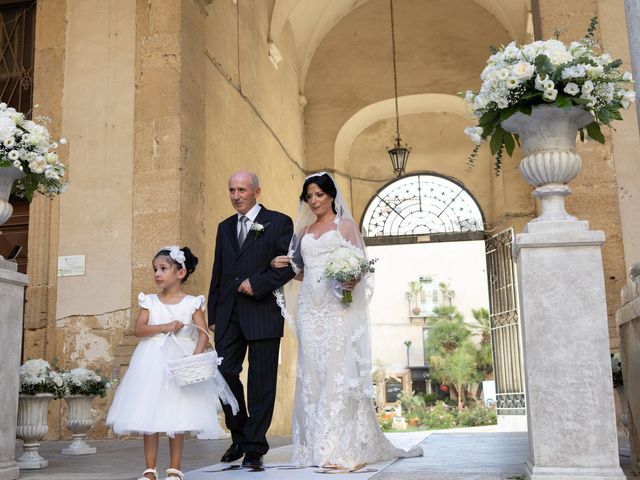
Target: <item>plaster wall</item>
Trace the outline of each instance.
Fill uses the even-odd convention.
[[[410,324],[406,293],[408,289],[408,282],[416,280],[421,276],[428,275],[434,276],[436,282],[446,282],[455,292],[455,305],[467,321],[473,321],[472,309],[489,306],[484,242],[480,241],[401,245],[372,246],[367,249],[371,258],[377,258],[375,277],[375,290],[370,305],[370,316],[372,343],[372,361],[381,360],[387,365],[388,372],[399,373],[405,369],[407,360],[404,340],[411,340],[410,355],[411,365],[424,365],[424,353],[422,332],[424,324]]]
[[[295,66],[295,50],[290,30],[286,28],[277,44],[284,58],[276,70],[267,55],[267,36],[271,2],[214,2],[207,10],[209,14],[206,18],[206,68],[205,83],[206,127],[204,180],[205,184],[205,231],[204,242],[206,249],[204,267],[208,275],[211,270],[217,226],[220,221],[235,213],[229,201],[227,180],[232,173],[239,170],[253,171],[260,177],[262,192],[259,199],[267,208],[280,211],[294,217],[297,212],[297,200],[304,175],[301,168],[303,163],[303,119],[298,97],[298,81]],[[294,332],[287,328],[282,344],[275,411],[270,434],[288,434],[290,429],[295,379],[296,345]]]
[[[334,142],[341,127],[354,114],[370,104],[394,97],[388,2],[381,0],[371,0],[350,13],[334,27],[319,46],[311,63],[306,81],[304,93],[310,102],[305,109],[307,166],[310,170],[332,167]],[[397,63],[399,96],[427,93],[456,94],[477,84],[479,73],[484,66],[489,46],[509,42],[508,34],[495,18],[478,4],[461,0],[424,2],[417,0],[406,0],[395,5]],[[400,123],[403,139],[412,143],[417,140],[404,132],[404,123]],[[391,133],[380,146],[388,145],[394,140]],[[459,160],[464,164],[464,156]]]
[[[86,274],[82,276],[58,278],[57,301],[57,319],[75,315],[93,315],[130,307],[131,277],[130,273],[131,255],[133,123],[135,3],[119,0],[68,0],[67,5],[67,21],[63,115],[62,130],[69,140],[69,187],[60,200],[60,232],[59,255],[86,255]]]

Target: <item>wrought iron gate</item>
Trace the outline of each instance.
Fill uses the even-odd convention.
[[[512,227],[485,240],[485,248],[489,289],[491,333],[496,391],[497,410],[499,415],[525,415],[525,390],[521,334],[518,310],[518,294],[515,267],[512,254],[514,232]]]

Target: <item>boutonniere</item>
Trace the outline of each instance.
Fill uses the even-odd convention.
[[[268,225],[270,224],[268,223],[264,225],[263,225],[257,222],[254,222],[251,226],[250,230],[255,232],[255,237],[256,239],[260,237],[260,236]]]

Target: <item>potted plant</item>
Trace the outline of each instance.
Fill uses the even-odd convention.
[[[409,301],[412,305],[415,301],[415,306],[413,306],[411,310],[414,315],[418,315],[421,313],[420,300],[420,294],[422,291],[422,284],[418,281],[410,281],[409,284]]]
[[[55,150],[59,144],[52,140],[48,131],[44,125],[49,120],[43,117],[39,118],[40,123],[27,119],[23,113],[17,111],[5,103],[0,103],[0,226],[11,216],[13,210],[8,201],[8,196],[12,193],[31,201],[35,193],[39,192],[46,195],[55,195],[63,192],[66,185],[66,167],[60,162]],[[59,143],[67,143],[62,138]]]
[[[48,404],[54,398],[60,398],[64,393],[64,383],[61,374],[55,371],[47,361],[40,359],[26,361],[19,369],[20,387],[19,395],[16,436],[23,441],[23,454],[16,460],[20,469],[39,469],[48,466],[48,461],[39,455],[40,440],[48,433]]]
[[[511,156],[517,143],[522,142],[524,157],[520,164],[520,171],[526,181],[537,188],[534,194],[542,199],[542,214],[540,220],[573,220],[564,209],[564,197],[571,192],[566,185],[577,175],[581,167],[581,160],[575,149],[578,130],[583,142],[587,136],[604,144],[601,125],[610,126],[611,121],[622,119],[620,111],[627,108],[635,99],[635,93],[629,88],[633,82],[632,73],[620,71],[622,62],[601,51],[595,41],[597,18],[593,17],[584,38],[566,45],[557,38],[520,45],[513,42],[499,49],[494,49],[481,75],[482,83],[479,92],[467,91],[464,95],[478,121],[477,126],[465,128],[465,132],[476,145],[469,158],[470,165],[474,163],[481,145],[487,140],[495,162],[496,173],[500,172],[504,150]]]
[[[72,432],[73,442],[66,448],[62,449],[62,454],[76,455],[95,454],[97,449],[86,444],[86,433],[91,427],[93,423],[91,416],[91,406],[93,399],[97,396],[104,397],[110,385],[107,379],[96,372],[83,368],[77,368],[62,373],[65,391],[64,397],[67,407],[68,416],[66,425]]]

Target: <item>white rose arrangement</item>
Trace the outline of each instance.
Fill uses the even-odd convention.
[[[504,149],[510,156],[519,140],[516,134],[509,133],[501,127],[501,123],[517,112],[530,115],[533,107],[539,105],[554,105],[560,108],[569,109],[576,106],[593,114],[593,122],[585,127],[587,136],[603,144],[605,140],[600,127],[604,125],[610,126],[611,120],[622,120],[620,109],[626,110],[635,99],[635,92],[627,88],[634,82],[631,73],[620,71],[621,60],[613,60],[609,54],[600,51],[594,37],[597,21],[594,16],[583,39],[568,46],[556,38],[545,41],[538,41],[519,46],[513,41],[505,47],[494,49],[481,75],[482,84],[479,92],[468,91],[462,94],[478,120],[478,126],[465,128],[465,132],[475,145],[469,159],[469,164],[474,165],[481,144],[490,138],[490,150],[495,159],[495,170],[499,174]],[[585,132],[581,128],[580,139],[584,142]]]
[[[26,118],[24,114],[17,111],[5,103],[0,103],[0,167],[14,167],[24,172],[25,176],[14,183],[15,194],[31,201],[36,191],[46,195],[53,195],[63,193],[67,183],[65,166],[61,163],[55,150],[59,145],[52,140],[46,127]],[[45,124],[48,119],[41,117],[40,121]],[[59,143],[67,143],[62,138]]]
[[[53,369],[49,363],[42,359],[33,359],[25,362],[19,369],[20,394],[33,395],[40,393],[49,393],[53,394],[55,398],[61,398],[65,393],[65,385],[61,374]]]
[[[341,247],[333,251],[330,256],[324,272],[326,277],[332,281],[332,288],[341,299],[343,304],[348,305],[353,302],[352,292],[347,290],[342,289],[342,283],[356,280],[368,273],[372,273],[375,271],[373,266],[378,259],[368,260],[362,250],[347,241],[343,241]]]
[[[104,397],[111,384],[108,380],[97,372],[83,368],[77,368],[62,373],[62,376],[67,395],[98,395]]]

